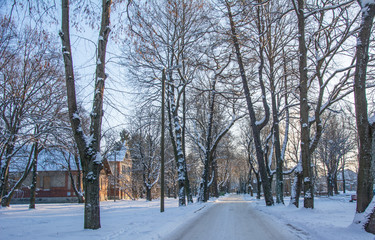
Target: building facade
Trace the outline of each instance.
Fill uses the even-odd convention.
[[[73,202],[78,202],[76,190],[82,193],[83,187],[82,175],[76,170],[67,171],[66,170],[48,171],[44,170],[42,171],[38,171],[37,175],[36,192],[36,203],[50,203]],[[109,177],[113,174],[107,160],[103,160],[103,167],[100,173],[100,180],[99,178],[100,190],[99,194],[100,198],[100,201],[105,201],[109,199],[109,194],[110,184]],[[21,188],[17,190],[12,199],[12,203],[28,203],[30,198],[30,188],[32,181],[32,174],[31,171],[24,181]],[[15,172],[11,174],[12,182],[16,182],[21,176],[23,173]]]
[[[108,163],[110,167],[112,173],[108,177],[108,199],[116,200],[121,199],[133,199],[132,192],[132,161],[129,152],[120,152],[120,154],[115,155],[108,158]],[[123,158],[119,158],[119,156],[124,156]]]

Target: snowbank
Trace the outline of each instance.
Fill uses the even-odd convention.
[[[285,205],[278,205],[271,207],[266,207],[264,201],[265,200],[257,200],[254,198],[247,197],[258,211],[259,210],[276,220],[284,222],[285,226],[295,231],[298,236],[302,239],[337,240],[349,239],[354,240],[374,240],[374,235],[367,233],[363,230],[356,228],[351,225],[353,221],[356,207],[356,202],[349,202],[351,194],[356,194],[354,193],[349,193],[347,194],[342,194],[332,197],[315,197],[314,209],[296,208],[293,206],[288,206],[290,198],[286,198]],[[303,207],[303,198],[299,205]]]

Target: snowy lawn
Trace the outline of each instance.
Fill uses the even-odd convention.
[[[133,201],[129,200],[101,202],[101,228],[97,230],[83,230],[83,205],[75,204],[40,204],[36,206],[36,210],[29,210],[27,205],[13,205],[9,208],[0,208],[0,239],[23,240],[27,239],[34,240],[60,239],[73,240],[119,239],[131,240],[136,239],[161,239],[182,223],[190,221],[200,214],[204,212],[212,205],[213,201],[203,204],[196,203],[185,207],[178,207],[178,201],[174,199],[166,199],[164,213],[160,213],[159,202],[158,200],[147,202],[143,200]]]
[[[356,240],[373,240],[375,236],[366,232],[358,227],[352,225],[356,207],[356,202],[349,202],[351,194],[355,194],[354,192],[352,193],[342,194],[332,197],[315,197],[314,205],[315,209],[303,209],[303,201],[299,202],[301,207],[297,209],[293,206],[288,206],[290,198],[286,198],[285,205],[278,205],[271,207],[266,207],[264,200],[257,200],[251,197],[246,197],[256,209],[261,211],[274,219],[282,222],[291,229],[302,239],[331,240],[341,240],[345,239]]]

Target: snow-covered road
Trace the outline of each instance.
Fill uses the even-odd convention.
[[[167,238],[167,240],[201,240],[199,239],[206,240],[234,239],[238,240],[245,239],[259,240],[276,239],[280,240],[285,239],[291,240],[297,238],[296,236],[291,234],[286,227],[275,222],[268,218],[260,212],[254,209],[251,205],[249,201],[245,201],[241,195],[229,195],[228,197],[222,198],[200,216],[192,221],[181,226],[171,233]]]

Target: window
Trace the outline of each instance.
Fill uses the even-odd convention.
[[[42,179],[38,176],[37,177],[37,188],[42,188],[43,187],[42,183]]]
[[[71,188],[72,183],[71,180],[70,176],[68,176],[68,180],[67,189],[70,190]]]
[[[43,189],[49,190],[51,186],[50,181],[50,177],[48,176],[44,176],[43,179]]]

